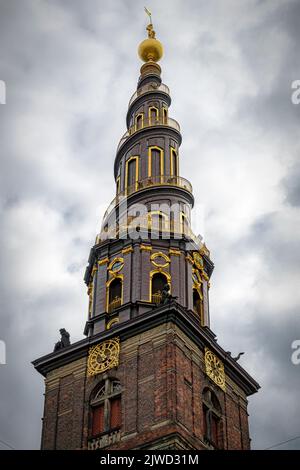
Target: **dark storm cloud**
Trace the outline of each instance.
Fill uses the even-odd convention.
[[[256,414],[256,419],[252,421],[252,431],[255,438],[255,443],[258,448],[265,448],[277,442],[282,442],[299,434],[299,424],[300,406],[297,392],[300,388],[300,367],[293,364],[291,358],[293,350],[292,345],[293,341],[300,338],[299,299],[296,291],[300,257],[297,247],[299,240],[299,236],[289,237],[289,229],[284,233],[278,231],[277,226],[280,214],[272,213],[257,221],[246,239],[240,241],[237,250],[240,256],[250,249],[255,253],[259,254],[265,265],[257,273],[257,284],[252,287],[253,293],[242,312],[236,312],[237,316],[244,315],[252,321],[240,322],[241,329],[237,332],[243,339],[243,344],[237,343],[249,353],[252,373],[256,372],[257,377],[263,387],[258,395],[254,398],[250,408],[251,412]],[[292,442],[283,447],[289,449],[299,447],[297,442]],[[290,281],[291,273],[294,280],[294,285]],[[279,424],[274,428],[274,422]]]
[[[262,385],[259,395],[250,401],[252,413],[256,412],[256,419],[250,423],[257,448],[265,448],[275,443],[281,442],[299,435],[299,421],[300,407],[297,395],[300,385],[300,375],[299,366],[292,364],[291,357],[293,351],[291,347],[293,341],[299,338],[299,309],[282,309],[278,318],[274,319],[274,310],[268,312],[257,304],[252,328],[249,328],[244,332],[256,339],[245,346],[253,352],[254,360],[258,365],[259,361],[261,365],[255,369]],[[287,448],[298,448],[298,442],[291,442]],[[274,428],[274,422],[279,424]]]
[[[300,207],[300,162],[299,162],[292,166],[287,177],[283,179],[282,183],[285,189],[286,199],[287,203],[293,206]]]
[[[299,159],[299,127],[300,107],[291,103],[291,82],[300,78],[299,37],[300,5],[298,1],[165,1],[151,3],[158,37],[164,41],[166,53],[162,63],[164,80],[172,90],[172,114],[182,125],[181,174],[192,181],[197,202],[205,206],[205,237],[216,265],[211,288],[211,310],[212,328],[218,335],[220,344],[234,353],[245,350],[241,363],[262,385],[261,391],[250,399],[250,420],[253,448],[262,448],[298,435],[299,409],[298,398],[300,367],[291,364],[291,342],[300,337],[299,318],[300,299],[298,291],[300,222]],[[100,225],[102,215],[113,196],[113,161],[118,140],[125,130],[125,117],[128,101],[135,88],[139,67],[136,48],[144,34],[143,4],[131,1],[60,0],[50,1],[22,0],[0,1],[0,78],[7,84],[7,104],[0,107],[1,157],[0,189],[1,261],[0,305],[1,309],[0,337],[7,343],[7,366],[0,366],[1,393],[0,402],[0,438],[17,448],[39,448],[44,383],[30,365],[31,360],[52,350],[60,327],[67,327],[74,341],[81,339],[87,308],[86,290],[82,280],[89,251]],[[300,448],[300,441],[295,441],[283,448]],[[194,223],[198,217],[196,203]]]
[[[213,321],[213,328],[219,337],[219,342],[236,354],[241,350],[246,353],[240,361],[257,379],[262,387],[258,394],[250,398],[250,422],[253,448],[264,448],[299,435],[299,421],[300,409],[298,397],[300,386],[300,367],[292,363],[292,342],[300,339],[299,298],[299,231],[300,213],[294,208],[288,208],[284,204],[281,208],[256,219],[245,236],[236,237],[227,247],[227,251],[220,260],[224,270],[218,268],[212,284],[218,291],[212,295],[217,297],[219,286],[225,282],[225,297],[221,297],[220,303],[215,312],[219,317],[219,321]],[[242,284],[241,294],[237,300],[226,302],[226,295],[231,295],[230,289],[233,282],[235,292]],[[300,448],[297,440],[284,445],[285,449]],[[244,278],[244,283],[240,281],[239,277]],[[226,282],[228,276],[230,283]]]

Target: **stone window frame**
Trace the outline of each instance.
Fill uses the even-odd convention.
[[[213,448],[218,449],[222,449],[224,444],[222,434],[222,429],[223,423],[222,421],[223,413],[219,398],[215,392],[211,388],[206,386],[202,392],[202,401],[203,421],[203,425],[206,419],[206,427],[209,433],[205,435],[203,434],[204,441]],[[211,435],[211,418],[213,417],[217,419],[217,442],[214,442]]]
[[[120,429],[122,424],[120,426],[113,428],[110,427],[111,411],[111,400],[119,398],[120,400],[121,408],[122,410],[122,389],[121,382],[117,379],[106,376],[92,391],[89,405],[90,411],[90,419],[89,434],[89,438],[93,438],[114,432],[119,429]],[[93,435],[93,410],[102,405],[104,405],[104,429],[101,433]]]

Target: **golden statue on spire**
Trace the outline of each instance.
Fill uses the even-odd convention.
[[[144,9],[149,18],[149,23],[146,28],[148,35],[148,39],[144,40],[139,46],[138,51],[139,57],[145,62],[158,62],[161,58],[163,54],[163,47],[161,43],[157,40],[155,36],[155,32],[153,28],[152,19],[152,15],[150,11],[144,6]]]
[[[148,32],[148,38],[153,39],[155,39],[155,32],[153,28],[152,19],[152,15],[150,11],[145,7],[144,8],[144,9],[146,13],[149,17],[149,23],[146,29]]]

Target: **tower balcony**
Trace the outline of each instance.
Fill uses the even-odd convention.
[[[170,127],[174,129],[180,134],[180,125],[175,119],[167,117],[161,118],[163,117],[153,120],[147,120],[143,122],[140,123],[140,125],[135,124],[128,129],[121,138],[117,147],[117,153],[118,153],[120,149],[127,140],[133,135],[139,131],[140,131],[147,128],[152,128],[156,126],[165,126]]]
[[[122,299],[120,297],[116,296],[108,305],[108,313],[112,313],[115,310],[120,307],[122,303]]]
[[[156,86],[152,83],[149,83],[139,88],[136,91],[131,97],[129,103],[129,108],[133,103],[134,101],[143,95],[149,93],[153,92],[154,93],[160,92],[164,93],[168,95],[170,94],[170,91],[167,85],[163,84]]]
[[[103,220],[105,220],[110,213],[117,207],[119,203],[123,201],[126,197],[130,196],[138,191],[148,188],[158,186],[174,186],[185,190],[192,194],[193,191],[191,183],[186,179],[182,177],[170,175],[162,175],[160,176],[151,176],[145,179],[138,181],[132,185],[126,188],[126,190],[119,192],[110,204],[104,215]]]
[[[180,221],[176,221],[170,220],[166,222],[160,222],[153,224],[149,218],[149,214],[142,217],[139,217],[135,227],[134,218],[129,216],[126,223],[124,220],[122,224],[117,223],[111,227],[104,227],[96,237],[95,244],[101,243],[109,239],[130,238],[132,230],[140,233],[141,239],[147,239],[152,237],[156,239],[160,238],[165,239],[187,239],[193,242],[196,250],[203,245],[201,237],[196,235],[188,224],[183,223]],[[152,303],[159,303],[161,299],[160,294],[158,293],[152,297]],[[121,305],[112,303],[113,305],[109,304],[109,314]]]
[[[152,293],[151,299],[152,303],[159,304],[161,303],[162,299],[162,293],[163,292],[159,291],[157,292],[153,294]]]

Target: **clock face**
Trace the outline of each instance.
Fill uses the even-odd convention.
[[[118,366],[119,362],[119,353],[120,351],[119,338],[113,338],[90,348],[88,360],[88,375],[92,376],[105,371],[113,367]]]
[[[205,361],[206,373],[218,386],[224,390],[225,390],[225,375],[224,366],[221,360],[214,354],[208,349],[206,347],[205,354]]]

